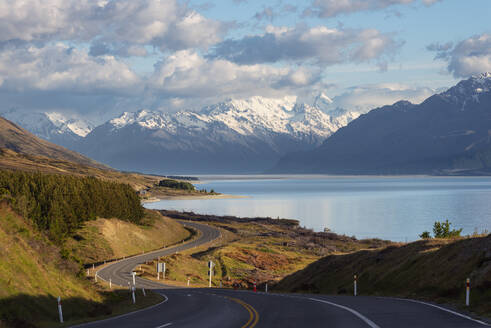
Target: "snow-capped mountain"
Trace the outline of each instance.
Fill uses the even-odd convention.
[[[12,121],[41,138],[69,148],[73,147],[75,143],[79,141],[87,135],[93,128],[92,124],[84,120],[69,118],[60,113],[54,112],[29,112],[13,109],[0,113],[0,116]]]
[[[444,92],[431,96],[418,105],[405,101],[400,101],[392,105],[375,109],[359,117],[346,127],[333,134],[319,147],[313,150],[304,152],[300,155],[292,154],[284,156],[272,171],[276,173],[318,173],[343,174],[491,174],[491,73],[485,73],[462,81]]]
[[[83,139],[81,145],[77,150],[95,159],[120,169],[149,171],[163,173],[174,172],[181,173],[192,172],[196,173],[227,172],[260,172],[274,164],[277,159],[288,152],[311,149],[319,145],[330,135],[356,118],[359,114],[338,110],[334,116],[313,105],[296,103],[296,97],[287,97],[280,99],[273,99],[261,97],[253,97],[245,100],[231,100],[208,106],[197,112],[183,111],[172,114],[143,110],[136,112],[126,112],[96,128]]]

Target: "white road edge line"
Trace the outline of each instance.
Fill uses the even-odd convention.
[[[310,300],[325,303],[345,310],[350,312],[362,320],[372,328],[380,328],[379,326],[369,319],[358,312],[348,307],[320,299],[312,298],[307,298]]]
[[[398,298],[390,297],[390,299],[394,299],[396,300],[412,302],[421,304],[433,307],[441,310],[455,315],[475,322],[485,326],[490,326],[490,325],[482,321],[473,318],[468,316],[451,310],[446,308],[442,307],[429,303],[421,301],[410,299]],[[388,297],[384,298],[387,299]]]
[[[70,326],[70,328],[84,327],[93,325],[109,321],[114,320],[132,315],[136,314],[137,313],[149,310],[159,306],[168,301],[168,297],[166,295],[159,293],[159,294],[165,298],[162,302],[159,303],[149,307],[131,312],[120,315],[113,317],[101,320],[86,323],[80,324],[74,326]]]
[[[166,327],[172,325],[172,323],[169,323],[162,325],[155,328],[161,328]]]

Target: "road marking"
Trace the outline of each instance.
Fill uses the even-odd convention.
[[[412,302],[421,304],[433,307],[441,310],[455,315],[475,322],[485,326],[490,326],[490,325],[482,321],[475,319],[472,318],[466,315],[439,306],[421,301],[410,299],[397,298],[389,297],[378,297],[382,299],[387,299],[387,298],[396,300]]]
[[[307,298],[310,300],[325,303],[346,310],[350,312],[362,320],[372,328],[380,328],[379,326],[372,321],[355,310],[352,309],[348,307],[320,299],[312,298]]]
[[[172,325],[172,323],[166,323],[166,324],[156,327],[157,328],[161,328],[166,327]]]
[[[252,328],[256,326],[259,320],[259,315],[257,311],[249,304],[239,299],[231,297],[226,297],[226,298],[235,302],[241,305],[247,310],[249,314],[249,318],[246,324],[241,327],[242,328]]]

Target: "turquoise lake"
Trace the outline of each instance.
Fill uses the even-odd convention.
[[[145,204],[146,208],[188,211],[205,214],[230,215],[245,217],[265,217],[298,219],[301,225],[319,232],[328,227],[333,232],[361,238],[371,238],[375,237],[397,241],[410,241],[418,239],[418,235],[425,230],[432,231],[433,221],[449,219],[455,228],[463,228],[464,235],[487,230],[491,232],[491,177],[343,177],[321,176],[200,176],[202,182],[196,185],[198,189],[207,188],[226,194],[247,196],[247,198],[229,199],[166,200]]]

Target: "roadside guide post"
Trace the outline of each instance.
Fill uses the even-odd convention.
[[[211,286],[213,271],[214,264],[211,260],[208,262],[208,266],[209,272],[208,270],[209,276],[209,288],[211,288]]]
[[[145,289],[146,288],[142,287],[142,292],[144,297],[145,296],[146,298],[146,294]]]
[[[59,318],[60,323],[63,323],[64,322],[63,317],[61,301],[61,297],[59,295],[57,301],[58,302],[58,306]]]
[[[257,291],[256,286],[256,281],[254,281],[253,284],[253,292],[256,292]]]
[[[165,280],[165,275],[166,267],[166,263],[165,262],[163,263],[162,272],[163,280]]]
[[[354,296],[357,296],[357,276],[355,273],[354,278]]]
[[[134,305],[136,303],[135,292],[135,288],[133,285],[132,290],[132,301]]]
[[[136,281],[134,280],[136,280],[135,276],[136,278],[136,272],[132,272],[133,285],[136,285]]]
[[[469,306],[470,288],[470,280],[471,279],[467,278],[466,283],[466,306]]]
[[[268,285],[266,282],[265,287],[265,293],[269,292],[268,291]]]
[[[187,281],[187,286],[190,286],[190,279],[188,276]]]
[[[112,291],[112,280],[110,277],[109,282],[109,287]]]

